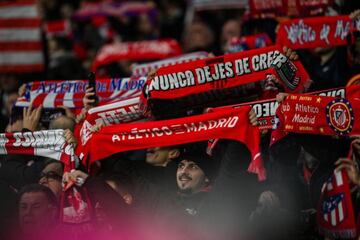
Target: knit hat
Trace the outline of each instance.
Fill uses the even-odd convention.
[[[192,161],[198,165],[205,174],[206,178],[207,177],[211,182],[215,176],[216,169],[215,162],[210,156],[205,153],[193,153],[185,152],[180,158],[180,163],[183,159],[184,160]]]

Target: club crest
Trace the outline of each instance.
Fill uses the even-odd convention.
[[[350,133],[352,129],[354,121],[354,119],[352,107],[349,101],[345,99],[335,99],[328,104],[326,108],[326,115],[328,124],[337,134],[341,135],[345,135]]]
[[[333,226],[335,226],[339,224],[345,219],[346,215],[346,209],[343,205],[344,194],[339,194],[332,196],[324,200],[322,204],[322,209],[323,219],[327,222],[331,224]]]

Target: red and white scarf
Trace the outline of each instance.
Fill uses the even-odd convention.
[[[338,171],[334,171],[332,175],[324,184],[322,189],[317,212],[317,221],[320,233],[328,237],[335,239],[341,238],[342,239],[355,239],[357,232],[356,223],[354,213],[348,176],[345,169]]]
[[[250,107],[245,107],[237,109],[222,110],[195,116],[159,121],[152,121],[140,123],[119,124],[102,128],[99,133],[94,133],[78,146],[77,151],[78,155],[82,158],[83,163],[89,166],[96,161],[110,156],[115,153],[141,149],[202,141],[212,139],[231,139],[239,141],[245,144],[251,152],[252,160],[249,169],[258,174],[260,179],[265,177],[265,173],[260,154],[260,142],[259,129],[249,124],[248,115]],[[102,146],[100,152],[96,146]]]
[[[276,43],[285,46],[295,49],[309,48],[324,47],[322,48],[333,47],[343,45],[347,45],[353,43],[353,37],[352,32],[360,30],[360,18],[353,20],[347,16],[336,16],[316,17],[300,19],[294,19],[281,22],[277,35]]]
[[[154,40],[134,42],[125,42],[108,44],[102,47],[99,51],[92,66],[93,70],[95,70],[99,67],[110,63],[122,60],[140,61],[145,60],[151,60],[162,59],[180,55],[182,51],[180,44],[176,40],[172,39],[165,39],[161,40]]]
[[[64,130],[46,130],[48,131],[24,132],[8,133],[4,133],[0,134],[0,154],[21,154],[39,156],[47,157],[62,161],[65,165],[65,170],[68,171],[76,166],[75,162],[76,158],[74,154],[74,149],[72,145],[68,145],[64,137]]]
[[[41,105],[46,108],[55,108],[61,106],[65,106],[69,108],[82,108],[83,104],[82,100],[85,94],[86,89],[88,85],[88,80],[74,80],[66,81],[49,80],[45,81],[40,81],[27,83],[25,94],[16,101],[16,106],[22,106],[27,107],[31,102],[35,108]],[[143,87],[145,83],[146,78],[140,78],[124,78],[102,79],[96,79],[96,85],[97,95],[99,98],[99,103],[101,104],[117,100],[140,96]]]
[[[108,126],[117,124],[124,123],[132,122],[141,120],[145,118],[139,108],[140,97],[136,97],[107,104],[92,108],[88,111],[85,119],[82,123],[80,131],[79,136],[82,142],[86,142],[88,137],[92,135],[91,129],[94,125],[98,124],[102,124],[104,126]]]

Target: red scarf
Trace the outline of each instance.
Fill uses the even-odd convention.
[[[48,157],[53,159],[60,160],[65,164],[65,170],[68,171],[75,167],[75,158],[73,146],[66,143],[63,130],[46,130],[48,131],[24,132],[8,133],[4,133],[0,134],[0,154],[21,154],[39,156]]]
[[[267,129],[272,129],[275,123],[274,119],[276,110],[277,110],[279,103],[274,99],[269,99],[265,100],[257,101],[252,102],[239,104],[229,106],[219,107],[222,108],[237,108],[243,106],[251,106],[257,115],[258,119],[258,125],[260,130]],[[352,99],[355,95],[355,94],[360,92],[360,85],[355,85],[344,88],[331,89],[320,91],[309,93],[308,94],[314,95],[345,98],[348,96]]]
[[[303,95],[289,95],[279,106],[276,112],[276,115],[278,119],[276,131],[273,130],[271,142],[277,141],[288,133],[287,132],[312,134],[327,135],[331,135],[348,136],[360,134],[360,123],[358,120],[360,117],[360,101],[358,95],[355,95],[353,99],[348,95],[348,99],[340,98]]]
[[[82,158],[82,161],[89,166],[95,161],[106,158],[115,153],[134,150],[188,143],[220,138],[237,140],[245,144],[251,152],[252,157],[252,161],[249,167],[255,173],[259,174],[259,178],[264,178],[264,170],[259,150],[260,138],[258,128],[250,125],[248,118],[248,113],[251,107],[244,107],[234,110],[225,110],[188,117],[168,120],[139,123],[122,124],[105,127],[99,132],[89,136],[87,141],[78,146],[77,151]],[[102,146],[100,152],[98,146]]]
[[[317,222],[319,226],[319,231],[324,235],[331,238],[352,239],[356,238],[356,224],[352,202],[349,181],[346,171],[344,169],[338,172],[336,170],[329,179],[324,183],[318,207],[317,216]]]
[[[353,37],[352,33],[355,31],[359,31],[358,27],[354,26],[360,19],[353,21],[347,15],[345,16],[336,16],[316,17],[301,19],[294,19],[285,21],[281,23],[277,34],[277,39],[276,43],[283,46],[287,46],[293,49],[311,48],[322,47],[324,48],[350,44],[353,43]]]
[[[87,188],[83,187],[79,187],[72,185],[71,187],[62,192],[61,199],[60,218],[63,223],[79,224],[82,223],[89,222],[94,219],[93,207],[88,194]]]
[[[153,79],[149,79],[145,86],[145,92],[147,96],[145,100],[145,106],[150,104],[146,102],[153,99],[161,99],[166,100],[173,99],[177,99],[191,95],[209,92],[213,90],[230,88],[266,79],[266,75],[274,73],[277,69],[270,69],[274,59],[280,56],[275,65],[280,65],[280,69],[284,66],[286,67],[288,62],[284,61],[283,55],[280,55],[281,49],[280,45],[271,47],[261,48],[238,53],[229,54],[222,56],[195,61],[162,68],[158,70],[156,75]],[[295,87],[285,89],[290,92],[302,90],[302,86],[309,80],[307,75],[300,61],[295,61],[291,66],[290,73],[292,74],[288,79],[297,81],[291,82]],[[285,88],[289,85],[285,83]]]
[[[99,51],[92,66],[93,70],[96,70],[99,66],[122,60],[129,60],[133,61],[142,60],[153,60],[167,58],[179,55],[182,53],[181,47],[177,41],[172,39],[168,39],[164,40],[141,41],[137,42],[127,42],[108,44],[102,47]]]

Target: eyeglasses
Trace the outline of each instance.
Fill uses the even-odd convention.
[[[40,179],[43,178],[48,179],[52,179],[60,181],[62,181],[62,176],[53,171],[50,171],[45,173],[43,172],[41,173],[40,178]]]

